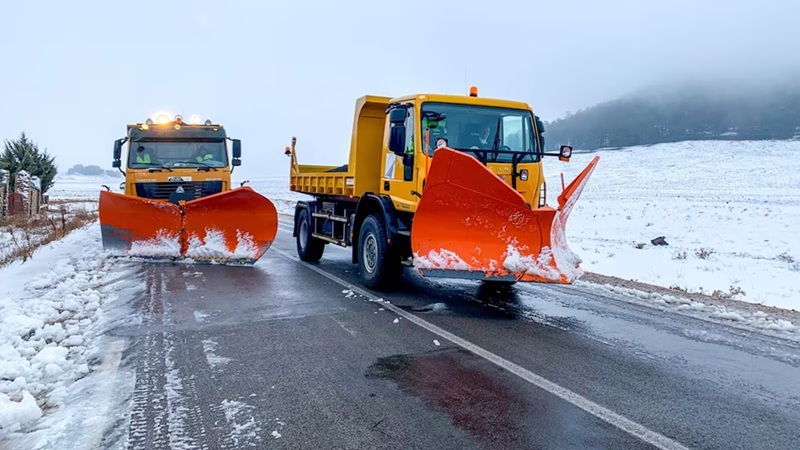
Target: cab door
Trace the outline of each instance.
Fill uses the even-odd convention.
[[[418,175],[415,168],[416,159],[423,156],[416,151],[419,147],[417,140],[416,125],[416,109],[413,104],[401,104],[389,109],[389,126],[386,143],[384,141],[383,152],[381,186],[381,194],[390,196],[397,211],[414,212],[417,198],[413,192],[417,192],[417,181]]]

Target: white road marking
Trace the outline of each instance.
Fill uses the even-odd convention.
[[[340,327],[351,335],[355,337],[356,336],[356,332],[348,328],[343,322],[332,316],[329,317],[340,326]]]
[[[468,341],[453,334],[404,310],[381,299],[368,291],[350,283],[313,265],[304,262],[287,252],[273,247],[274,251],[291,260],[373,301],[381,301],[385,308],[421,327],[477,355],[518,376],[531,384],[557,396],[596,417],[645,442],[663,450],[689,450],[684,445],[606,408],[580,395]]]

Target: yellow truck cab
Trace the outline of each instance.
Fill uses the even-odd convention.
[[[120,187],[125,195],[176,203],[181,200],[192,200],[230,190],[232,168],[241,164],[241,142],[236,139],[229,139],[223,126],[207,120],[202,124],[197,121],[185,122],[179,114],[172,120],[160,115],[155,122],[149,118],[146,122],[127,125],[127,137],[115,141],[113,167],[118,168],[125,176],[125,181]],[[123,161],[126,170],[122,170],[122,146],[127,143],[127,154]],[[232,140],[232,159],[228,157],[227,140]]]
[[[451,276],[510,282],[518,281],[521,277],[502,270],[485,270],[468,261],[454,270],[427,270],[425,256],[417,254],[413,242],[438,240],[429,229],[414,229],[415,216],[426,201],[426,184],[434,164],[463,165],[465,161],[452,162],[448,159],[435,157],[438,151],[470,155],[468,164],[478,165],[462,169],[477,176],[475,190],[484,184],[490,192],[498,186],[487,187],[486,169],[492,172],[488,185],[502,180],[505,189],[524,200],[519,202],[527,210],[545,207],[545,184],[541,161],[544,151],[543,124],[526,102],[479,97],[474,86],[467,95],[419,94],[394,98],[367,95],[357,99],[348,164],[341,166],[298,165],[295,138],[285,152],[291,156],[290,190],[315,196],[314,201],[296,204],[294,233],[300,258],[305,261],[319,261],[327,243],[353,248],[352,262],[359,264],[362,280],[367,287],[387,288],[397,281],[403,265],[417,267],[424,276]],[[448,211],[469,209],[477,205],[459,205],[457,195],[437,206],[442,221],[448,220]],[[560,152],[552,154],[564,160],[569,160],[571,148],[563,145]],[[462,170],[454,167],[440,167],[437,171]],[[453,223],[452,227],[468,227],[475,224]],[[471,235],[482,233],[478,228]],[[476,221],[485,220],[474,215]]]

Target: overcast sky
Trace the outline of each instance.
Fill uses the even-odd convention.
[[[728,1],[693,0],[513,1],[374,0],[304,1],[101,1],[66,2],[34,1],[2,2],[0,9],[0,41],[3,51],[0,69],[0,139],[15,139],[22,130],[56,157],[61,172],[78,163],[110,167],[113,139],[125,136],[125,124],[143,121],[161,111],[211,119],[224,125],[230,135],[243,140],[243,165],[236,170],[244,177],[287,175],[289,163],[282,150],[296,134],[301,164],[344,164],[348,157],[354,101],[363,94],[394,96],[425,92],[465,94],[469,85],[478,85],[481,96],[510,98],[528,102],[545,121],[649,85],[690,77],[742,76],[753,77],[785,72],[800,63],[800,2],[792,0]]]

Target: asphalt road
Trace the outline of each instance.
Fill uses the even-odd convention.
[[[293,240],[284,225],[274,245],[253,268],[142,263],[142,290],[132,306],[142,323],[112,331],[129,342],[122,364],[136,375],[130,417],[123,425],[129,448],[446,449],[637,449],[641,448],[800,449],[800,350],[796,344],[706,321],[662,312],[574,286],[520,284],[501,292],[471,281],[424,279],[407,270],[404,286],[394,293],[372,293],[358,288],[357,267],[351,264],[349,251],[329,245],[320,264],[308,265],[297,260]]]

